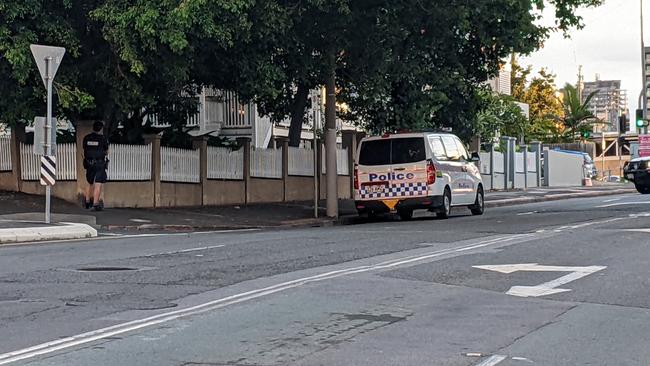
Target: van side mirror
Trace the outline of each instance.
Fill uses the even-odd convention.
[[[480,156],[477,152],[473,152],[472,154],[471,152],[471,156],[470,160],[474,162],[476,162],[480,161]]]

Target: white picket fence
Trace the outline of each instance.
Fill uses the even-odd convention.
[[[257,149],[253,148],[251,151],[251,177],[270,178],[282,178],[282,150],[278,149]]]
[[[200,183],[200,150],[191,150],[167,147],[161,147],[161,181],[172,182],[195,183]]]
[[[314,158],[312,149],[299,148],[293,147],[289,147],[288,154],[288,174],[291,176],[314,176]]]
[[[241,180],[243,179],[244,151],[241,149],[237,151],[232,151],[231,149],[223,147],[208,147],[207,154],[207,179],[226,179]]]
[[[151,179],[152,148],[152,144],[144,145],[133,145],[111,144],[108,155],[109,163],[107,172],[109,181],[147,181]]]
[[[12,171],[11,149],[11,145],[10,144],[11,140],[9,136],[0,136],[0,171]]]
[[[337,149],[337,175],[348,175],[350,174],[348,154],[348,148],[342,149]],[[322,162],[322,173],[325,174],[327,173],[326,168],[326,153],[323,147]]]
[[[72,143],[66,144],[58,144],[56,156],[56,179],[59,181],[77,180],[76,161],[76,144]],[[21,179],[27,181],[32,181],[39,180],[40,176],[40,155],[33,154],[33,145],[20,143],[21,165]]]

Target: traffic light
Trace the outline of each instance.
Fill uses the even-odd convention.
[[[582,133],[582,137],[585,139],[589,139],[591,135],[591,132],[589,131],[583,131]]]
[[[645,126],[645,122],[643,118],[643,110],[641,109],[637,109],[636,112],[636,127],[639,128],[643,127]]]
[[[626,114],[622,114],[624,115],[619,116],[619,132],[623,134],[629,131],[629,121]]]

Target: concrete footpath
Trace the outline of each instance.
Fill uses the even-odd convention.
[[[0,243],[6,242],[10,239],[1,239],[3,231],[10,229],[17,231],[15,235],[33,240],[55,240],[54,233],[68,230],[78,237],[80,228],[85,228],[86,232],[83,237],[91,237],[98,234],[86,229],[108,231],[186,231],[209,230],[229,230],[259,228],[304,226],[319,226],[355,223],[356,213],[353,200],[340,201],[340,213],[341,217],[338,221],[324,218],[324,207],[319,207],[320,218],[315,219],[313,206],[309,202],[295,203],[261,204],[242,206],[173,208],[163,209],[134,208],[130,209],[107,209],[101,212],[88,211],[74,204],[57,199],[53,200],[52,208],[54,225],[39,224],[43,219],[44,197],[20,193],[0,191]],[[603,184],[591,187],[551,188],[538,188],[526,190],[491,192],[486,193],[486,208],[574,198],[623,194],[636,192],[631,184]],[[36,238],[20,234],[25,230],[40,236]],[[77,226],[63,223],[76,223]]]

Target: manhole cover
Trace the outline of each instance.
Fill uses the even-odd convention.
[[[78,268],[77,271],[88,272],[104,272],[123,271],[137,271],[138,269],[139,268],[121,267],[87,267],[83,268]]]

